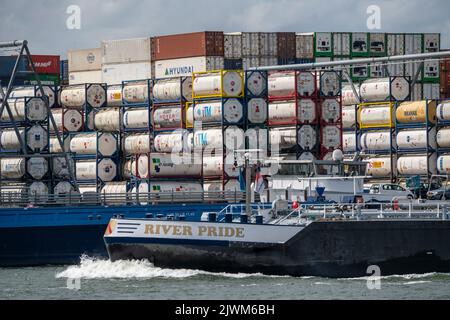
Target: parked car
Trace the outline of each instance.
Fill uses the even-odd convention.
[[[409,190],[414,193],[415,197],[416,198],[427,199],[428,193],[429,191],[433,191],[442,188],[442,185],[439,183],[431,183],[431,185],[427,183],[421,183],[419,188],[413,190]]]
[[[395,198],[399,200],[403,200],[408,199],[410,200],[414,198],[414,194],[410,191],[407,190],[401,186],[396,184],[386,183],[376,183],[371,186],[369,193],[364,195],[366,200],[387,201],[391,201]]]
[[[430,200],[443,200],[450,199],[450,187],[443,187],[441,188],[429,191],[427,194],[427,199]]]

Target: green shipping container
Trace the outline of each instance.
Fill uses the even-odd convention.
[[[331,32],[315,32],[314,35],[314,53],[315,57],[332,57],[333,55],[333,36]]]
[[[351,47],[352,53],[351,52],[352,57],[368,57],[369,55],[369,34],[367,33],[352,33],[352,43]]]
[[[60,75],[58,74],[40,74],[39,77],[40,80],[43,85],[56,85],[56,86],[60,85]],[[24,81],[24,84],[29,85],[36,85],[38,84],[35,76],[33,75]]]
[[[352,81],[357,82],[368,79],[370,76],[370,66],[366,64],[362,64],[364,65],[352,65],[351,68],[351,75]]]

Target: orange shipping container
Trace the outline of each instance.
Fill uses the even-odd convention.
[[[182,34],[163,36],[153,38],[153,45],[152,60],[163,60],[191,57],[204,56],[224,56],[224,37],[223,32],[213,32],[207,31],[205,32],[201,32]]]

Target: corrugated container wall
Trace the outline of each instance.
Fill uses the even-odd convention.
[[[333,38],[334,56],[350,56],[351,52],[350,45],[351,47],[351,33],[333,33]]]
[[[442,99],[446,99],[450,98],[450,60],[445,60],[447,61],[442,61],[440,65],[441,70],[440,75],[440,89],[441,97]]]
[[[102,74],[102,70],[100,69],[101,70],[85,71],[81,71],[69,72],[69,80],[68,78],[69,85],[81,84],[88,83],[102,83],[103,81]]]
[[[275,57],[278,55],[277,48],[277,33],[269,33],[247,32],[242,32],[242,56],[245,57],[270,56]]]
[[[102,48],[95,48],[93,49],[72,50],[68,52],[69,72],[101,70],[102,64]]]
[[[369,36],[369,45],[370,55],[373,56],[385,56],[387,51],[387,41],[386,34],[384,33],[370,33]]]
[[[289,32],[280,32],[278,33],[277,34],[277,54],[278,58],[285,59],[291,59],[295,58],[296,54],[296,37],[295,33]]]
[[[242,57],[242,33],[240,32],[237,32],[233,33],[224,33],[224,58],[227,59],[241,59]]]
[[[39,74],[60,74],[60,56],[54,55],[33,55],[32,54],[31,59],[35,67],[36,72]]]
[[[181,58],[203,56],[224,56],[224,36],[223,32],[215,32],[207,31],[205,32],[201,32],[182,34],[163,36],[153,38],[153,47],[152,56],[153,60],[163,60]]]
[[[391,56],[392,55],[403,55],[405,51],[405,41],[404,34],[387,34],[387,55]]]
[[[115,64],[104,64],[101,71],[102,77],[102,82],[112,85],[122,84],[123,81],[132,80],[137,80],[148,79],[152,77],[152,65],[149,61],[147,62],[121,63]]]
[[[440,34],[438,33],[427,33],[425,34],[424,35],[424,52],[435,52],[440,51]]]
[[[314,33],[297,33],[296,36],[296,58],[299,59],[313,59],[314,57]]]
[[[140,38],[117,40],[112,40],[102,41],[103,64],[113,64],[148,61],[151,61],[151,40],[148,36],[148,38]]]

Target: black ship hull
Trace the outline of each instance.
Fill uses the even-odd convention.
[[[111,260],[136,259],[147,259],[159,267],[199,269],[214,272],[230,272],[259,273],[277,275],[337,277],[358,277],[372,275],[367,268],[374,265],[379,267],[382,275],[436,272],[450,272],[450,221],[403,220],[399,221],[379,220],[381,221],[333,221],[313,222],[296,234],[285,243],[263,243],[177,239],[159,239],[151,238],[145,239],[104,237]]]

